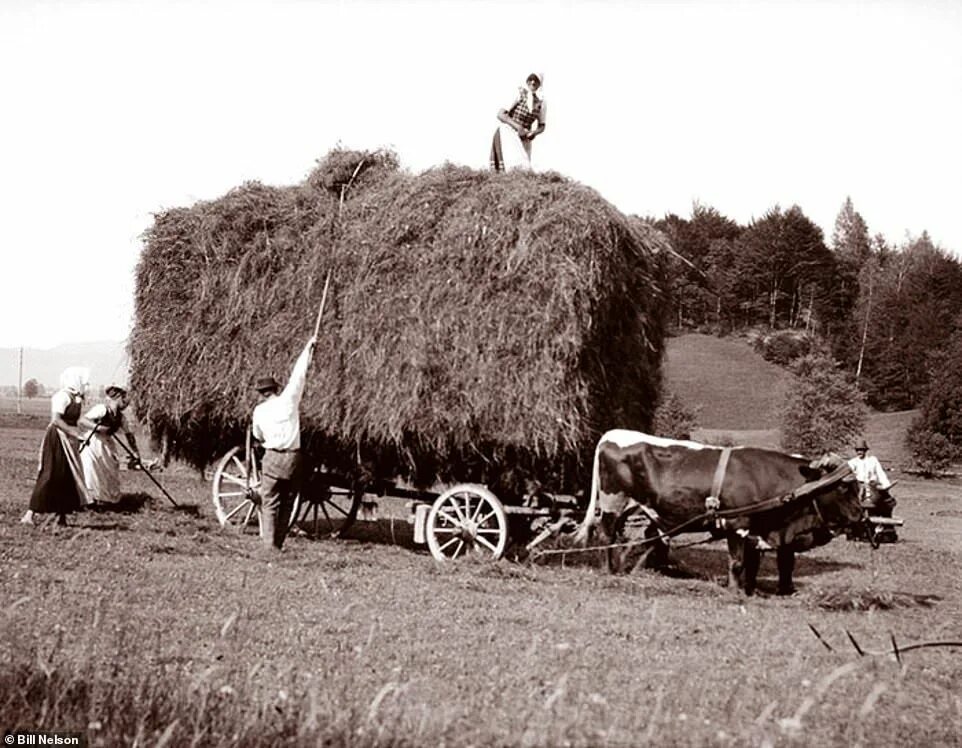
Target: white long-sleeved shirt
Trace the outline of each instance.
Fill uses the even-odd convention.
[[[865,458],[856,456],[848,461],[849,466],[852,470],[857,480],[862,483],[868,483],[876,486],[881,489],[888,488],[891,484],[877,458],[873,455],[867,455]]]
[[[300,434],[299,407],[305,385],[308,366],[310,359],[310,343],[307,344],[295,363],[287,383],[282,392],[269,398],[255,407],[252,418],[252,432],[254,437],[260,441],[266,449],[285,451],[300,448]]]

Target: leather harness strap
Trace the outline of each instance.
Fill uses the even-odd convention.
[[[705,500],[706,510],[713,511],[720,508],[720,495],[732,449],[731,447],[724,447],[721,452],[717,466],[714,475],[712,484],[711,493]]]

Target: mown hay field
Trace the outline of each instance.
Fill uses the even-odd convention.
[[[176,511],[138,472],[121,475],[133,511],[77,515],[69,529],[56,533],[18,525],[31,488],[44,418],[0,417],[0,586],[5,604],[0,619],[0,724],[6,730],[80,730],[95,745],[543,746],[548,745],[959,745],[962,734],[962,649],[932,648],[905,652],[901,665],[891,656],[858,655],[846,639],[847,630],[869,651],[926,640],[962,640],[962,490],[958,483],[917,481],[900,476],[898,514],[906,519],[900,543],[877,550],[841,539],[799,558],[796,596],[775,598],[773,560],[763,562],[761,595],[746,601],[723,587],[725,552],[719,543],[675,551],[690,578],[672,578],[645,572],[615,578],[591,563],[524,565],[508,562],[437,565],[427,553],[411,546],[406,523],[359,526],[368,541],[291,539],[280,558],[269,563],[259,555],[256,539],[219,530],[209,502],[209,486],[182,466],[156,475],[180,502],[199,506],[199,517]],[[808,626],[817,628],[832,652],[816,639]]]
[[[5,397],[0,397],[0,413],[8,413],[15,414],[19,412],[24,415],[36,415],[44,417],[49,416],[50,410],[50,397],[22,398],[18,404],[17,398]]]

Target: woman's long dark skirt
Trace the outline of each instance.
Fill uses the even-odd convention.
[[[48,513],[65,514],[74,512],[80,509],[82,505],[81,496],[64,447],[59,430],[51,423],[45,432],[41,448],[41,464],[30,501],[30,509],[37,513]]]

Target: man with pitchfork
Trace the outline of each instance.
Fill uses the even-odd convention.
[[[283,388],[273,376],[264,376],[257,379],[255,388],[263,400],[254,408],[252,419],[252,436],[262,444],[265,451],[262,465],[261,500],[261,535],[265,548],[271,551],[280,551],[286,537],[294,500],[299,489],[300,467],[300,431],[299,408],[305,385],[307,372],[316,342],[316,336],[312,336],[294,364],[288,382]]]
[[[328,273],[313,334],[295,362],[287,383],[283,388],[273,376],[262,376],[256,380],[255,388],[263,400],[254,408],[251,429],[253,437],[261,443],[265,451],[262,465],[261,500],[261,535],[264,546],[268,553],[280,552],[287,534],[293,504],[300,487],[301,470],[299,409],[305,386],[307,374],[315,346],[331,277]]]

